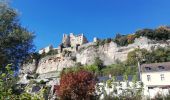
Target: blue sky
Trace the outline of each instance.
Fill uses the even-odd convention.
[[[37,48],[37,50],[42,48],[50,44],[54,45],[56,48],[61,41],[63,33],[70,33],[72,32],[76,34],[80,33],[84,33],[88,39],[88,40],[92,41],[93,37],[105,38],[110,37],[114,37],[116,33],[120,33],[125,34],[132,33],[139,29],[146,28],[155,28],[161,25],[170,25],[170,0],[12,0],[11,4],[13,8],[18,9],[20,21],[23,26],[27,28],[31,31],[35,32],[36,37],[34,42]]]

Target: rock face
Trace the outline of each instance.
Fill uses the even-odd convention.
[[[36,73],[42,74],[45,73],[57,71],[62,71],[63,68],[66,68],[71,67],[75,65],[75,62],[73,60],[72,61],[70,57],[62,57],[64,58],[59,57],[56,55],[52,56],[48,56],[44,58],[43,58],[39,61],[38,68],[37,67]]]
[[[118,60],[121,61],[125,61],[129,52],[135,50],[133,49],[140,48],[140,49],[144,48],[148,50],[157,49],[155,48],[161,47],[165,47],[170,46],[170,41],[162,42],[161,42],[150,40],[144,37],[139,37],[141,38],[136,39],[134,43],[127,46],[121,47],[117,46],[117,44],[113,42],[106,44],[102,46],[97,46],[96,43],[88,43],[81,46],[79,48],[77,52],[73,52],[67,56],[61,56],[61,54],[54,55],[52,56],[48,56],[41,59],[39,61],[36,67],[35,64],[36,63],[28,64],[24,67],[23,73],[24,71],[25,73],[30,71],[31,72],[35,71],[37,73],[42,74],[56,71],[60,71],[64,68],[72,67],[73,66],[77,63],[79,62],[82,64],[93,64],[94,62],[94,58],[96,57],[100,57],[101,61],[102,59],[105,65],[109,65],[114,63]],[[71,59],[74,58],[76,59]]]
[[[37,64],[38,62],[34,60],[33,61],[33,62],[25,64],[24,63],[19,71],[20,75],[22,76],[26,74],[31,74],[35,73],[37,68]]]
[[[144,37],[141,37],[137,39],[136,38],[134,43],[127,46],[119,47],[116,43],[112,42],[99,47],[94,44],[96,43],[90,44],[86,44],[86,46],[84,46],[80,47],[79,52],[76,54],[77,62],[81,62],[83,64],[92,64],[94,62],[94,58],[96,57],[100,57],[101,61],[102,59],[105,65],[109,65],[114,63],[118,60],[121,61],[125,61],[129,52],[132,51],[137,48],[144,49],[142,48],[149,50],[155,49],[159,47],[165,47],[170,46],[170,41],[162,42],[163,43],[156,41],[150,40]]]

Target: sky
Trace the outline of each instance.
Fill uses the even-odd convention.
[[[73,33],[77,34],[82,33],[87,37],[89,41],[93,41],[93,37],[103,38],[114,37],[116,33],[127,34],[133,33],[139,29],[148,28],[154,28],[158,27],[162,25],[170,25],[170,0],[11,0],[11,6],[16,9],[19,13],[19,17],[21,25],[25,27],[30,31],[35,33],[36,37],[34,41],[37,50],[38,50],[51,44],[56,47],[61,43],[62,39],[63,33]]]

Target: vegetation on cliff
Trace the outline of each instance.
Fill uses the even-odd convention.
[[[132,65],[137,65],[138,60],[140,63],[155,63],[162,62],[166,62],[170,61],[170,49],[169,47],[165,48],[159,47],[161,48],[154,49],[156,50],[148,51],[145,49],[137,49],[128,53],[128,55],[127,64]]]
[[[115,42],[118,46],[128,46],[126,45],[134,43],[134,41],[137,37],[138,38],[142,36],[143,37],[147,37],[149,39],[159,41],[165,41],[169,39],[170,39],[170,28],[165,26],[161,26],[161,27],[154,29],[142,29],[137,31],[133,34],[123,35],[119,33],[117,33],[115,37],[111,39],[112,38],[102,39],[104,40],[99,40],[97,43],[97,45],[103,45],[107,43],[110,43],[111,41]]]

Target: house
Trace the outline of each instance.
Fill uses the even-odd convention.
[[[40,54],[47,53],[51,51],[52,49],[53,51],[53,46],[51,45],[48,46],[38,51],[39,53]]]
[[[164,96],[165,95],[169,94],[170,86],[170,62],[162,62],[164,63],[159,63],[145,64],[141,65],[141,79],[144,85],[144,95],[150,97],[150,98],[154,98],[155,96],[159,94]]]

